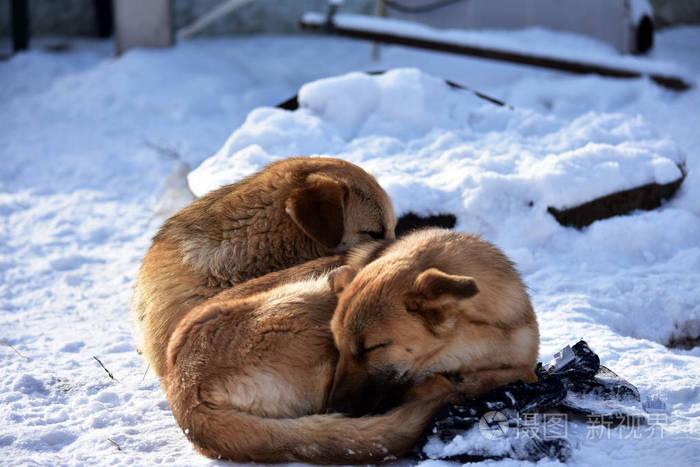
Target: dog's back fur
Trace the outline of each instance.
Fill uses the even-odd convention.
[[[169,338],[182,316],[195,306],[225,289],[253,278],[343,250],[372,238],[393,238],[396,217],[389,197],[370,174],[350,162],[329,158],[292,158],[271,164],[257,174],[209,193],[166,221],[158,233],[145,257],[137,279],[131,307],[139,345],[157,375],[161,375],[165,365],[165,352]]]
[[[180,322],[170,341],[163,387],[178,423],[199,451],[210,457],[245,462],[307,462],[323,464],[382,462],[405,454],[417,440],[434,414],[453,392],[455,388],[443,377],[433,378],[414,390],[408,402],[384,415],[349,419],[337,414],[324,414],[337,360],[329,323],[336,305],[336,297],[328,282],[328,272],[342,263],[342,257],[321,259],[256,279],[223,292],[189,312]]]

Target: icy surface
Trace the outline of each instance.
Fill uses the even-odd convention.
[[[342,155],[374,172],[393,197],[399,212],[455,212],[460,230],[479,233],[502,248],[515,260],[531,292],[542,332],[541,360],[548,361],[553,352],[584,337],[606,365],[639,388],[643,398],[660,397],[667,405],[662,431],[637,439],[615,430],[593,437],[585,424],[570,423],[569,436],[575,447],[572,465],[694,465],[699,457],[700,407],[700,351],[665,348],[670,338],[698,336],[700,307],[700,95],[697,88],[678,95],[646,80],[618,80],[579,76],[394,47],[383,48],[380,62],[370,61],[371,44],[334,39],[258,37],[185,42],[168,51],[135,50],[115,60],[108,43],[74,41],[71,52],[47,54],[36,41],[33,50],[0,63],[0,336],[0,454],[3,464],[214,464],[195,452],[175,423],[158,381],[135,350],[127,306],[139,263],[162,220],[191,199],[186,182],[188,167],[200,167],[191,178],[197,192],[255,171],[272,159],[297,154]],[[676,161],[686,160],[688,175],[676,198],[658,210],[600,221],[581,231],[561,227],[544,211],[548,202],[563,206],[613,186],[673,178]],[[687,27],[660,33],[649,63],[675,63],[695,78],[700,72],[700,28]],[[514,108],[501,108],[445,87],[437,77],[455,80],[510,103]],[[270,107],[296,94],[300,91],[302,110],[287,113]],[[347,72],[401,68],[376,79]],[[598,166],[603,172],[587,182],[575,178]],[[556,48],[556,44],[544,39],[535,46]],[[98,357],[115,379],[111,378],[92,356]],[[517,41],[517,35],[503,34],[503,41]]]

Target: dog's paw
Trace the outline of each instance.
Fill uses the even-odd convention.
[[[438,398],[442,399],[446,402],[457,398],[457,390],[453,383],[451,382],[445,377],[441,375],[432,375],[425,379],[424,381],[408,390],[406,394],[406,402],[421,401]]]

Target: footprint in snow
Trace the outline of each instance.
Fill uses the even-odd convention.
[[[28,374],[25,374],[16,379],[12,389],[21,393],[29,395],[34,394],[41,394],[45,395],[49,393],[45,386],[43,382],[39,380]]]
[[[71,342],[64,345],[60,350],[62,352],[72,353],[76,353],[80,351],[85,345],[84,343],[79,341],[74,341],[76,342]]]
[[[41,443],[37,445],[38,450],[44,450],[42,446],[48,447],[48,450],[54,451],[58,451],[71,444],[77,439],[76,435],[70,432],[63,430],[52,430],[40,436],[38,440]]]

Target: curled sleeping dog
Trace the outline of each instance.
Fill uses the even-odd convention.
[[[157,375],[162,375],[165,365],[165,354],[169,338],[182,316],[195,306],[229,287],[259,276],[344,250],[360,242],[378,238],[393,239],[396,219],[391,200],[372,176],[356,165],[338,159],[314,157],[288,159],[273,163],[254,175],[209,193],[167,220],[155,237],[142,263],[135,287],[131,308],[139,346]]]
[[[340,352],[328,405],[335,410],[355,415],[382,410],[390,406],[392,394],[413,386],[436,374],[448,376],[459,392],[468,396],[474,396],[518,379],[533,383],[536,379],[534,372],[539,344],[538,325],[526,288],[512,263],[494,246],[474,236],[442,229],[428,229],[412,233],[392,243],[378,243],[353,250],[348,264],[333,272],[333,288],[339,295],[339,302],[331,324],[335,344]],[[389,395],[383,401],[377,394]]]
[[[175,417],[188,438],[203,455],[242,462],[307,462],[325,464],[381,462],[403,455],[412,447],[436,412],[454,393],[454,386],[442,376],[431,377],[405,394],[405,404],[382,415],[352,418],[337,414],[324,414],[337,362],[337,354],[330,329],[330,322],[337,300],[327,277],[344,261],[339,257],[328,257],[266,275],[225,291],[193,309],[180,321],[169,343],[163,386]]]
[[[532,369],[537,352],[538,334],[536,321],[522,282],[509,261],[495,247],[477,238],[440,229],[415,232],[393,243],[376,243],[355,247],[344,256],[324,258],[252,280],[220,294],[190,311],[177,327],[168,348],[168,360],[163,385],[174,414],[189,439],[205,455],[240,461],[272,462],[355,463],[377,462],[402,456],[412,447],[441,405],[454,397],[456,388],[472,396],[516,379],[534,380]],[[328,407],[350,414],[385,413],[354,418],[342,414],[325,414]],[[392,401],[381,400],[388,393]]]

